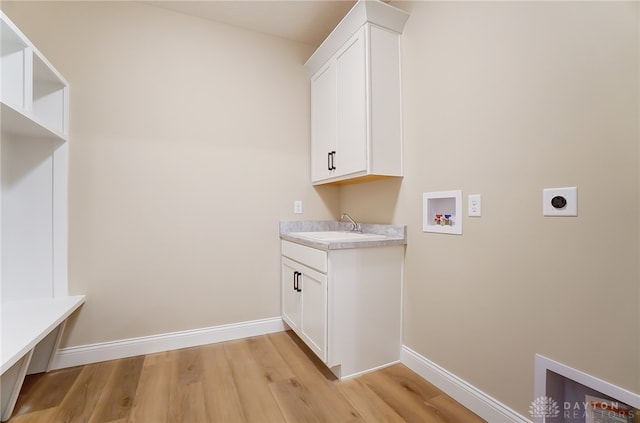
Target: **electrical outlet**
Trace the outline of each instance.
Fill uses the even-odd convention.
[[[481,217],[481,196],[480,194],[477,194],[473,195],[469,195],[468,198],[468,216],[471,217]]]
[[[302,214],[302,201],[300,200],[295,200],[294,203],[294,213],[297,214]]]
[[[563,188],[551,188],[543,190],[543,216],[569,216],[573,217],[577,216],[577,187],[565,187]]]

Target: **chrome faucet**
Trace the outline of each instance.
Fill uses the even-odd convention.
[[[341,220],[344,220],[345,218],[350,221],[351,226],[351,230],[355,232],[361,232],[361,226],[350,216],[346,213],[342,213],[341,218]]]

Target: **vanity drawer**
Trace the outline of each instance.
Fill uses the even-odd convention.
[[[326,274],[328,269],[327,258],[327,252],[325,251],[313,248],[303,245],[284,240],[281,240],[281,249],[282,255],[307,266],[319,271]]]

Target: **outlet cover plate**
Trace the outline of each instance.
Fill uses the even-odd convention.
[[[566,216],[573,217],[577,216],[577,187],[564,187],[562,188],[553,188],[543,189],[543,216]],[[567,202],[561,207],[555,207],[552,205],[553,201],[552,200],[557,197],[562,197]]]
[[[481,204],[481,194],[473,194],[468,196],[468,217],[481,217],[482,213]]]

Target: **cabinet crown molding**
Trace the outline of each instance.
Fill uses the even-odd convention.
[[[378,26],[398,33],[402,33],[406,22],[409,17],[409,13],[378,0],[359,0],[335,28],[306,62],[305,66],[310,74],[314,74],[320,67],[326,63],[335,52],[342,45],[360,28],[367,23],[374,24]]]

